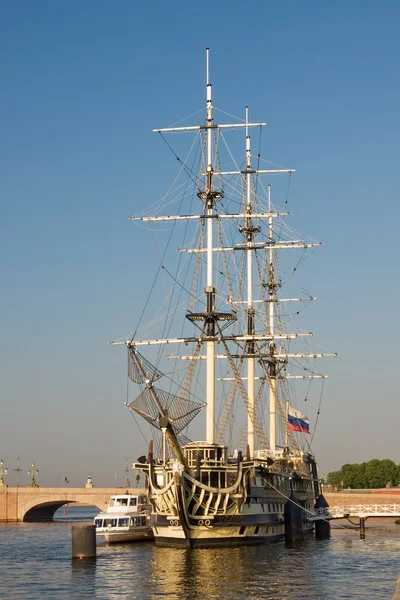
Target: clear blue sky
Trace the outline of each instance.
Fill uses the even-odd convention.
[[[293,226],[325,244],[307,267],[310,292],[319,298],[307,312],[308,326],[322,346],[341,355],[331,364],[314,449],[324,474],[345,463],[387,457],[399,463],[398,426],[400,419],[397,348],[399,331],[398,168],[400,122],[399,34],[400,6],[396,1],[370,2],[218,2],[213,3],[101,1],[19,1],[0,4],[0,177],[1,345],[0,456],[12,470],[20,454],[24,484],[31,461],[36,460],[41,485],[61,485],[66,475],[73,485],[83,485],[90,471],[95,485],[113,485],[116,470],[122,483],[126,456],[130,462],[143,452],[143,441],[126,408],[126,352],[106,344],[134,328],[140,303],[148,289],[146,257],[135,254],[136,227],[126,219],[164,194],[177,166],[152,128],[166,126],[204,106],[204,48],[211,46],[215,104],[237,115],[250,103],[252,117],[269,122],[266,137],[270,159],[297,169],[292,179]],[[138,290],[137,264],[145,293]]]

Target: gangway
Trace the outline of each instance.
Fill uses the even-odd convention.
[[[332,506],[318,508],[308,514],[307,519],[310,521],[327,521],[337,519],[342,519],[359,518],[360,539],[365,539],[365,521],[369,518],[400,517],[400,504],[358,504],[356,505]]]
[[[329,507],[319,508],[309,514],[308,519],[309,521],[340,519],[352,517],[364,518],[365,519],[371,517],[400,517],[400,504],[360,504],[356,505],[333,506]]]

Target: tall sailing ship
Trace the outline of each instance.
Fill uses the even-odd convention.
[[[292,168],[260,168],[261,155],[252,156],[250,131],[261,131],[265,123],[249,122],[249,112],[246,106],[245,119],[228,124],[216,124],[209,73],[209,52],[207,48],[205,124],[156,129],[166,142],[166,134],[192,133],[195,137],[186,160],[178,159],[185,181],[175,180],[167,195],[152,207],[151,215],[130,217],[152,230],[154,237],[159,223],[168,228],[166,247],[159,252],[160,259],[151,288],[156,297],[156,303],[148,296],[145,307],[159,311],[145,328],[138,329],[127,341],[111,342],[127,346],[129,379],[142,390],[135,400],[126,402],[130,410],[147,421],[154,429],[148,453],[132,465],[145,473],[152,513],[151,524],[158,544],[198,547],[267,543],[312,532],[313,524],[307,518],[320,494],[316,461],[306,442],[310,422],[295,406],[294,380],[325,379],[316,366],[317,359],[334,354],[310,353],[305,343],[312,333],[297,330],[287,307],[292,303],[313,301],[314,297],[286,297],[282,290],[285,279],[278,264],[278,254],[287,249],[300,252],[296,266],[307,250],[322,244],[295,238],[286,224],[287,211],[279,210],[272,203],[270,185],[264,185],[265,177],[291,176]],[[237,162],[225,139],[227,130],[242,131],[243,162]],[[184,241],[174,259],[168,259],[168,251],[176,234]],[[160,277],[172,284],[167,291],[156,288]],[[160,213],[174,203],[179,205],[175,215]],[[205,427],[205,440],[196,422]],[[173,348],[174,353],[165,355],[165,348]],[[144,338],[149,331],[158,337]]]

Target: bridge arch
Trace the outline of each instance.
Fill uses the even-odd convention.
[[[78,505],[80,504],[88,506],[92,506],[101,510],[106,510],[107,502],[99,498],[89,498],[85,496],[81,498],[77,498],[69,499],[64,496],[63,498],[57,497],[45,499],[35,498],[19,506],[19,520],[26,522],[46,522],[53,521],[55,512],[63,506],[67,506],[71,504]]]
[[[46,521],[53,520],[54,513],[59,508],[73,503],[96,507],[103,511],[107,508],[112,494],[143,494],[147,492],[142,487],[124,491],[124,488],[69,488],[19,487],[0,486],[0,522],[37,521]]]
[[[42,522],[53,521],[55,512],[62,506],[66,506],[71,503],[64,500],[62,501],[58,501],[46,502],[39,504],[37,504],[25,512],[23,519],[24,522]]]

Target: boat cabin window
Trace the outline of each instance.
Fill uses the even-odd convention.
[[[104,527],[116,527],[117,523],[117,519],[115,518],[111,518],[113,519],[104,519]]]
[[[120,527],[124,527],[128,526],[128,518],[120,518],[118,521],[118,526]]]
[[[137,498],[136,497],[132,497],[131,499],[130,497],[130,506],[136,506],[137,502]]]
[[[122,497],[124,498],[115,498],[113,502],[112,504],[111,502],[111,506],[117,507],[120,506],[128,506],[128,500],[130,500],[126,497]]]
[[[95,526],[98,527],[102,527],[103,523],[103,520],[101,519],[95,519]]]
[[[130,521],[130,525],[134,527],[145,526],[147,525],[147,521],[146,517],[131,517]]]

